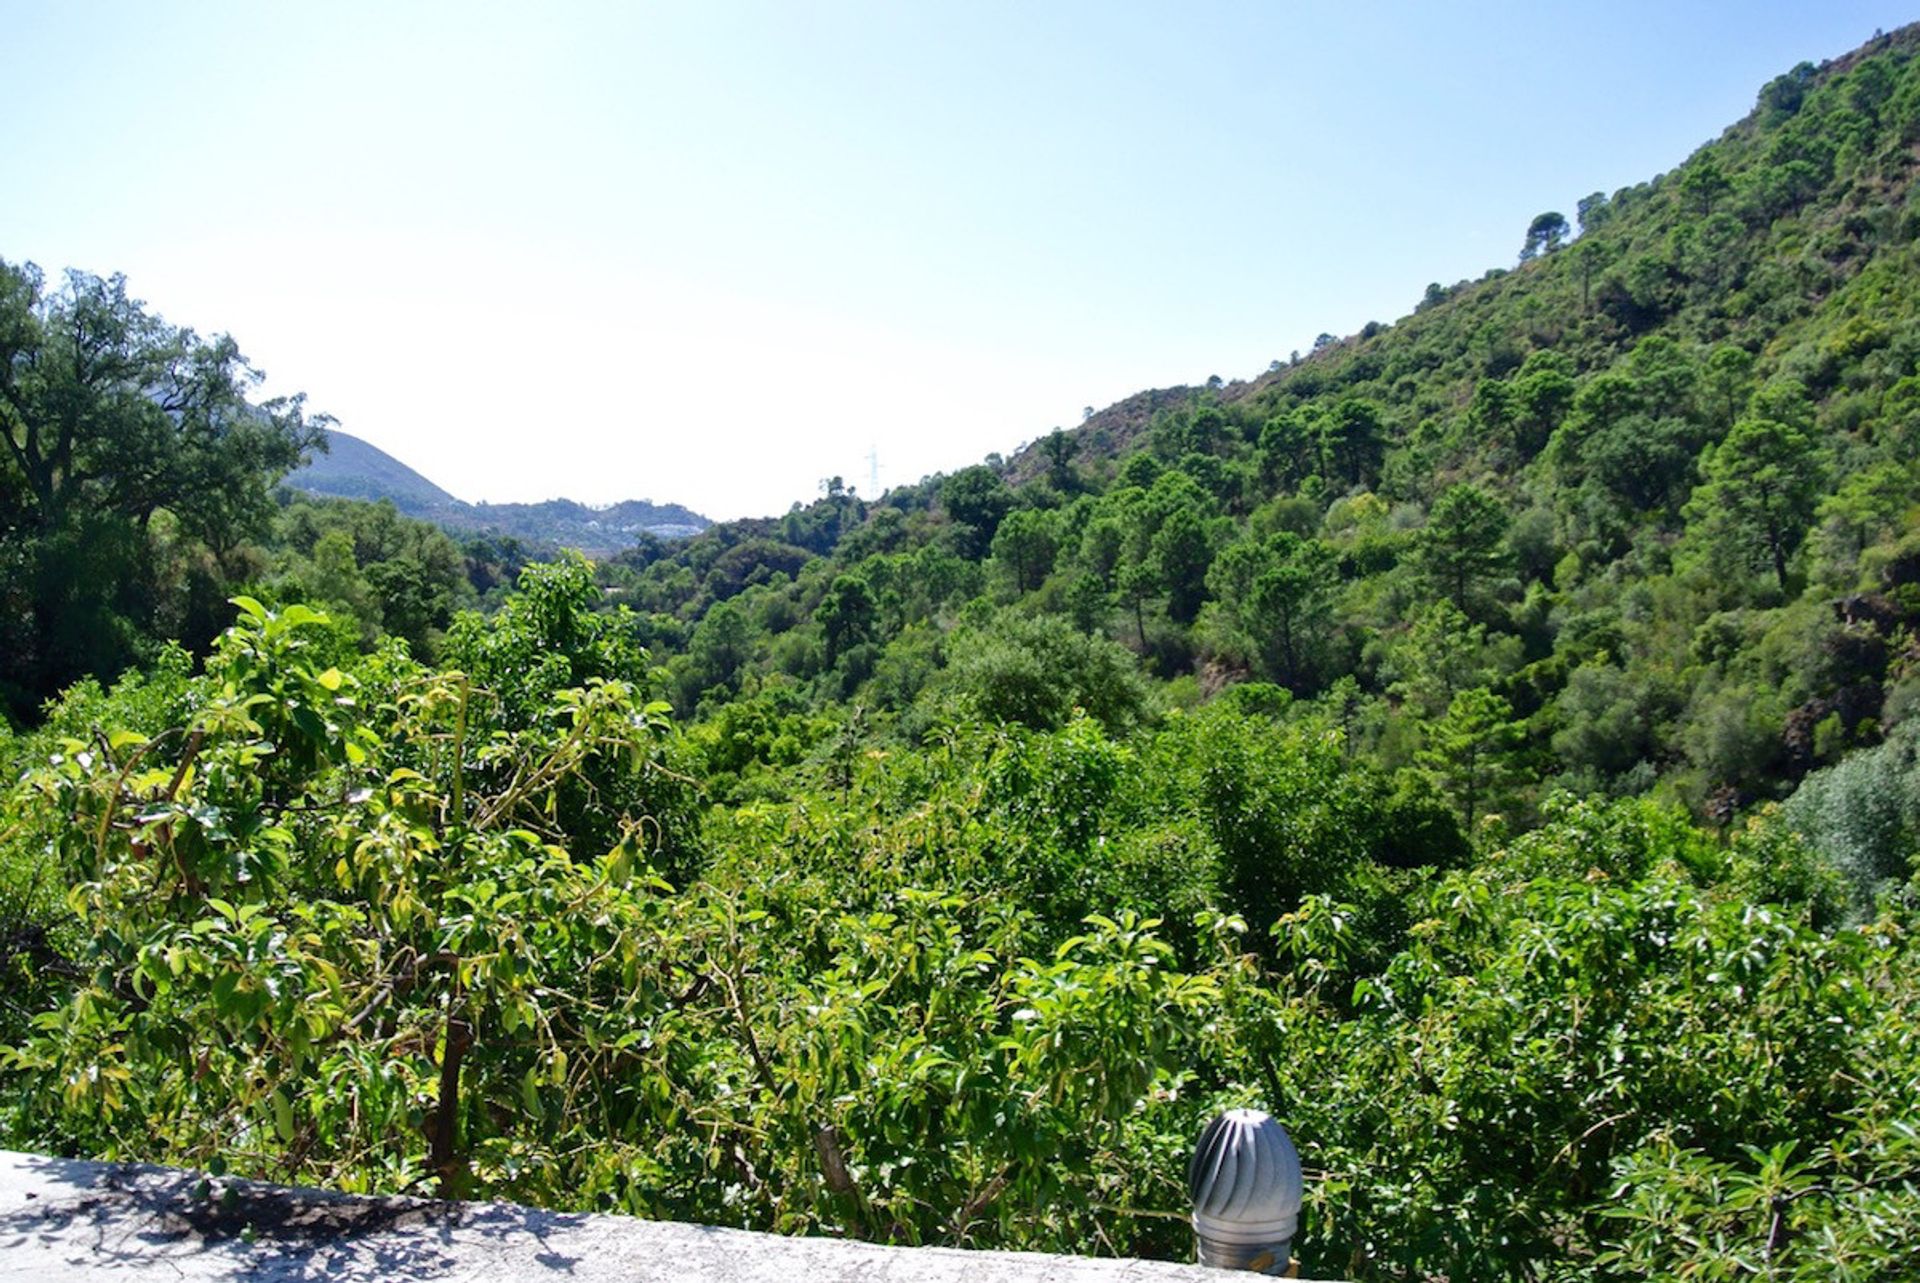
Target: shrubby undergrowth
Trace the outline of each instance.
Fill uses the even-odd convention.
[[[1300,1255],[1311,1272],[1357,1277],[1883,1277],[1912,1259],[1920,1153],[1908,1115],[1920,1084],[1912,910],[1896,895],[1846,927],[1841,881],[1773,814],[1716,837],[1654,802],[1551,802],[1539,827],[1469,861],[1446,807],[1423,805],[1344,753],[1337,725],[1281,724],[1222,702],[1124,737],[1081,715],[1054,731],[959,720],[918,748],[873,749],[797,767],[788,794],[700,812],[687,770],[698,752],[657,699],[620,614],[596,614],[583,567],[541,572],[499,615],[455,629],[468,669],[426,667],[395,646],[360,657],[307,607],[271,611],[248,600],[201,677],[176,667],[71,694],[17,753],[4,852],[13,920],[50,923],[43,938],[9,943],[4,1068],[6,1143],[369,1190],[414,1189],[905,1242],[1183,1255],[1182,1152],[1211,1110],[1259,1100],[1291,1124],[1313,1178]]]

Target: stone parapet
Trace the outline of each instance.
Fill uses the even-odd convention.
[[[0,1151],[0,1280],[41,1283],[110,1279],[128,1280],[371,1283],[446,1280],[474,1283],[813,1283],[847,1279],[885,1283],[1221,1283],[1222,1273],[1174,1263],[950,1249],[889,1247],[835,1239],[791,1237],[611,1215],[550,1212],[506,1203],[455,1203],[396,1197],[365,1197],[231,1179],[209,1180],[196,1173],[144,1165],[77,1161]]]

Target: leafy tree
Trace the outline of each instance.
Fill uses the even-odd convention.
[[[1635,768],[1659,755],[1660,743],[1655,731],[1658,692],[1633,679],[1620,666],[1598,660],[1583,664],[1572,673],[1553,710],[1560,728],[1553,733],[1551,744],[1556,759],[1588,780],[1611,784],[1626,780]]]
[[[1342,398],[1319,424],[1321,450],[1327,475],[1353,483],[1365,484],[1376,474],[1385,444],[1385,426],[1383,413],[1378,405],[1359,397]]]
[[[841,478],[832,476],[821,481],[822,498],[804,507],[796,502],[780,523],[779,537],[782,542],[819,554],[826,554],[865,516],[866,507],[854,492],[846,488]]]
[[[1490,637],[1484,624],[1469,620],[1451,601],[1443,599],[1427,605],[1413,619],[1407,630],[1388,650],[1388,669],[1394,679],[1387,691],[1425,718],[1443,717],[1457,694],[1465,690],[1487,685],[1518,665],[1516,639]]]
[[[125,279],[69,272],[62,288],[48,293],[38,268],[0,263],[0,434],[24,487],[24,520],[39,530],[57,529],[77,510],[123,516],[144,529],[157,511],[166,509],[218,553],[266,519],[268,486],[307,452],[324,446],[324,419],[306,419],[298,396],[252,406],[245,395],[262,379],[227,335],[208,340],[149,315],[127,292]]]
[[[1817,69],[1812,63],[1803,61],[1787,73],[1772,80],[1761,90],[1758,103],[1763,126],[1777,127],[1798,112],[1817,73]]]
[[[264,532],[273,511],[269,487],[307,451],[324,446],[324,418],[308,419],[298,396],[252,405],[246,398],[262,379],[229,336],[207,339],[164,322],[127,294],[125,280],[71,272],[51,291],[37,267],[0,263],[0,492],[0,597],[20,621],[0,662],[0,685],[20,713],[86,672],[116,673],[165,628],[180,599],[159,562],[181,543],[206,549],[210,576],[225,583],[240,567],[230,564],[241,541]]]
[[[855,646],[872,639],[877,617],[873,595],[866,579],[851,575],[841,575],[836,577],[815,611],[815,620],[822,628],[826,644],[826,662],[830,667]]]
[[[1517,752],[1523,740],[1523,727],[1513,719],[1510,704],[1484,687],[1460,691],[1451,701],[1444,716],[1429,729],[1427,744],[1420,754],[1420,763],[1436,776],[1455,800],[1465,831],[1471,833],[1486,807],[1499,801],[1518,774]]]
[[[1776,379],[1768,382],[1754,392],[1748,403],[1748,417],[1777,421],[1802,434],[1809,434],[1814,426],[1814,408],[1806,386],[1795,379]]]
[[[1003,614],[970,635],[954,639],[954,658],[937,695],[956,699],[970,711],[990,721],[1016,723],[1040,730],[1065,726],[1078,708],[1116,732],[1136,725],[1147,717],[1148,694],[1130,653],[1107,639],[1087,636],[1056,615],[1025,619]]]
[[[1082,532],[1078,558],[1080,565],[1104,586],[1111,582],[1125,554],[1127,539],[1126,525],[1119,514],[1114,512],[1100,512],[1090,518]]]
[[[1153,436],[1156,449],[1164,459],[1175,461],[1189,455],[1212,455],[1231,434],[1231,423],[1217,404],[1203,403],[1161,413],[1154,419]]]
[[[1014,496],[1002,477],[992,469],[982,464],[961,470],[945,480],[940,489],[940,500],[956,525],[957,546],[962,555],[977,561],[986,556],[1001,521],[1014,506]]]
[[[1504,567],[1506,560],[1503,541],[1509,518],[1500,503],[1483,489],[1467,482],[1449,488],[1435,503],[1417,548],[1417,559],[1435,589],[1446,594],[1461,613],[1471,613],[1473,594],[1491,577]]]
[[[1817,550],[1825,582],[1835,587],[1849,587],[1862,557],[1869,548],[1887,543],[1896,537],[1913,507],[1915,494],[1920,491],[1920,479],[1910,463],[1887,461],[1847,476],[1838,487],[1821,501],[1815,514],[1818,522],[1809,545]]]
[[[1736,678],[1701,683],[1688,700],[1676,739],[1706,790],[1719,799],[1707,808],[1708,818],[1723,824],[1732,818],[1729,807],[1766,786],[1785,753],[1783,737],[1786,709],[1777,690],[1754,689]]]
[[[358,564],[352,537],[346,530],[333,529],[318,538],[312,547],[308,587],[316,604],[345,611],[359,621],[363,640],[371,643],[378,635],[380,612],[372,586]]]
[[[566,1056],[592,1054],[537,1013],[561,992],[603,994],[643,947],[644,928],[615,888],[647,868],[626,850],[611,880],[589,859],[576,864],[523,826],[542,823],[544,794],[602,751],[646,751],[663,727],[663,706],[639,707],[619,682],[572,692],[561,717],[486,736],[467,677],[391,667],[369,679],[402,691],[377,733],[359,721],[354,678],[312,662],[315,613],[299,605],[275,615],[244,599],[245,622],[224,639],[186,733],[153,739],[125,731],[113,760],[54,770],[42,781],[72,813],[76,838],[88,816],[128,835],[89,856],[70,843],[64,853],[90,863],[99,879],[77,911],[85,922],[118,924],[118,934],[95,941],[91,983],[57,1014],[24,1062],[56,1077],[86,1057],[100,1070],[100,1087],[71,1101],[96,1139],[130,1134],[181,1157],[218,1153],[234,1137],[368,1157],[375,1165],[435,1178],[446,1195],[467,1188],[493,1137],[539,1118],[542,1088],[556,1106],[567,1097]],[[301,823],[296,816],[349,809],[358,824]],[[147,746],[170,746],[170,763],[137,771]],[[561,1028],[601,1010],[592,1000],[573,1005]],[[469,752],[500,767],[475,772]],[[487,966],[483,959],[505,955],[518,966]],[[624,990],[644,1004],[644,982]]]
[[[1794,158],[1782,164],[1766,167],[1751,177],[1747,194],[1755,213],[1762,218],[1770,220],[1797,212],[1818,196],[1826,181],[1826,176],[1818,164],[1803,158]]]
[[[1101,630],[1111,610],[1110,594],[1098,576],[1091,574],[1080,574],[1069,585],[1066,596],[1066,608],[1068,616],[1080,631],[1093,634]]]
[[[1681,178],[1680,191],[1694,205],[1702,216],[1712,215],[1715,205],[1733,186],[1712,155],[1707,155],[1689,165]]]
[[[1584,234],[1565,252],[1579,278],[1581,293],[1581,312],[1588,313],[1592,308],[1592,286],[1594,281],[1613,260],[1613,249],[1602,241],[1589,240]]]
[[[1577,217],[1580,234],[1584,237],[1587,233],[1603,224],[1611,212],[1606,193],[1597,191],[1587,196],[1580,198],[1576,205]]]
[[[1318,426],[1299,410],[1270,418],[1262,427],[1258,442],[1258,465],[1261,482],[1270,493],[1295,484],[1318,469],[1320,438]]]
[[[1079,480],[1071,461],[1079,446],[1079,440],[1056,428],[1041,441],[1041,449],[1048,462],[1048,480],[1061,494],[1073,494],[1079,487]],[[1092,407],[1087,407],[1083,413],[1083,420],[1093,417]]]
[[[1037,589],[1052,571],[1058,550],[1051,513],[1036,509],[1021,509],[1010,514],[1001,522],[990,546],[994,559],[1010,570],[1016,590],[1023,593]]]
[[[377,562],[367,567],[367,581],[380,602],[382,630],[406,643],[415,653],[423,657],[433,654],[439,634],[452,620],[454,604],[450,567],[432,568],[416,558],[404,556]]]
[[[1497,441],[1507,436],[1517,411],[1515,389],[1507,381],[1495,379],[1482,379],[1475,385],[1473,398],[1468,408],[1468,418],[1473,427],[1487,439]]]
[[[1637,512],[1676,512],[1691,483],[1700,432],[1689,420],[1672,417],[1652,418],[1643,414],[1632,414],[1593,434],[1584,445],[1584,456],[1590,482]]]
[[[705,587],[716,601],[723,601],[736,596],[750,586],[769,581],[776,573],[791,578],[798,575],[812,555],[806,549],[775,540],[751,537],[729,548],[714,560],[705,577]]]
[[[1224,506],[1231,507],[1236,505],[1241,493],[1243,470],[1212,454],[1188,453],[1176,462],[1176,470],[1192,478],[1201,490]]]
[[[1577,389],[1570,363],[1564,355],[1550,351],[1531,353],[1511,382],[1512,394],[1511,416],[1515,445],[1521,457],[1529,460],[1541,452],[1569,410]]]
[[[1847,879],[1856,915],[1866,916],[1875,895],[1911,876],[1920,853],[1920,737],[1904,726],[1885,743],[1853,755],[1838,764],[1807,776],[1784,806],[1785,819],[1814,843]]]
[[[1332,597],[1337,583],[1334,551],[1319,540],[1304,539],[1290,532],[1278,532],[1260,543],[1243,542],[1226,549],[1209,574],[1212,590],[1232,607],[1237,624],[1252,643],[1267,674],[1298,694],[1312,688],[1319,644],[1331,618]]]
[[[1311,895],[1335,893],[1357,899],[1373,899],[1366,885],[1383,861],[1433,865],[1448,862],[1447,823],[1428,828],[1416,818],[1418,799],[1395,798],[1380,774],[1345,759],[1339,736],[1322,720],[1290,725],[1216,703],[1169,725],[1148,747],[1139,793],[1158,811],[1176,805],[1194,812],[1219,857],[1224,904],[1250,922],[1272,926]],[[1406,852],[1407,828],[1420,832],[1436,844],[1423,851]],[[1284,948],[1285,936],[1275,931],[1278,946]]]
[[[1168,613],[1178,623],[1191,623],[1206,599],[1206,574],[1212,559],[1211,540],[1204,522],[1193,508],[1183,506],[1170,513],[1153,535],[1150,554],[1154,577],[1168,595]]]
[[[1571,230],[1565,216],[1558,212],[1548,211],[1535,217],[1529,225],[1520,255],[1520,261],[1526,262],[1545,252],[1550,252],[1559,248],[1569,235]]]
[[[688,651],[689,670],[691,677],[689,694],[696,699],[700,693],[717,688],[730,692],[738,689],[743,668],[752,657],[753,631],[749,620],[734,602],[719,602],[710,609],[693,632]]]
[[[1715,347],[1706,360],[1703,371],[1704,390],[1711,417],[1723,428],[1730,428],[1747,398],[1754,361],[1752,354],[1741,348],[1725,344]]]
[[[1519,1277],[1589,1258],[1572,1277],[1734,1277],[1766,1271],[1799,1281],[1893,1270],[1910,1244],[1911,1195],[1877,1191],[1878,1178],[1898,1187],[1906,1141],[1888,1141],[1877,1111],[1898,1094],[1886,1038],[1820,1020],[1845,1008],[1851,985],[1904,974],[1914,959],[1906,945],[1829,935],[1809,921],[1817,903],[1783,877],[1765,894],[1767,868],[1805,867],[1805,853],[1768,830],[1734,835],[1731,858],[1667,811],[1641,803],[1606,807],[1560,800],[1546,829],[1510,844],[1495,861],[1446,877],[1422,898],[1423,927],[1382,975],[1356,981],[1353,1015],[1342,1004],[1353,920],[1339,903],[1304,906],[1288,931],[1298,942],[1284,1024],[1289,1044],[1311,1031],[1338,1048],[1339,1069],[1281,1064],[1296,1132],[1317,1127],[1331,1171],[1394,1167],[1400,1155],[1433,1163],[1417,1179],[1369,1182],[1368,1198],[1326,1197],[1327,1262],[1356,1277]],[[1404,1111],[1370,1115],[1367,1105],[1408,1092],[1441,1108],[1452,1125],[1429,1130]],[[1742,1095],[1757,1050],[1786,1057],[1769,1090]],[[1572,1081],[1580,1091],[1530,1094],[1516,1084]],[[1838,1119],[1845,1143],[1807,1146],[1808,1130],[1828,1136]],[[1903,999],[1883,1017],[1905,1026],[1913,1006]],[[1465,1229],[1470,1206],[1495,1219]],[[1756,948],[1748,971],[1725,963]],[[1504,1194],[1529,1189],[1517,1207]]]
[[[1822,471],[1813,441],[1805,432],[1774,419],[1752,418],[1737,422],[1724,441],[1707,455],[1702,469],[1703,481],[1687,506],[1688,536],[1702,543],[1711,564],[1728,567],[1771,567],[1783,593],[1788,588],[1788,561],[1810,527],[1818,499]]]
[[[284,504],[267,536],[267,565],[260,578],[264,591],[282,600],[303,600],[336,608],[341,617],[357,620],[363,645],[371,645],[384,635],[402,638],[417,658],[432,659],[456,609],[473,598],[471,567],[461,549],[440,528],[401,516],[391,504],[301,498]]]
[[[590,566],[575,553],[556,562],[528,567],[515,592],[494,615],[461,614],[448,631],[440,657],[447,670],[486,695],[469,705],[463,731],[473,745],[533,724],[551,724],[563,692],[616,684],[644,705],[656,705],[662,674],[640,641],[641,623],[627,608],[604,609]],[[608,750],[571,761],[564,781],[558,781],[541,796],[554,824],[584,850],[606,850],[623,838],[636,814],[651,815],[641,849],[659,871],[676,878],[688,876],[704,859],[697,835],[693,782],[669,758],[669,744],[650,754]],[[512,759],[497,754],[477,753],[470,781],[473,787],[511,788],[502,773],[516,769]]]

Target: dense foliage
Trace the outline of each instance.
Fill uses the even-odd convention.
[[[247,398],[263,378],[225,334],[208,339],[165,322],[127,294],[125,281],[73,271],[51,289],[38,268],[0,263],[0,577],[0,718],[31,719],[41,702],[87,674],[109,676],[154,661],[170,640],[203,651],[232,618],[228,599],[238,588],[329,605],[369,643],[381,635],[400,636],[424,656],[460,606],[498,599],[526,556],[516,540],[480,535],[461,548],[429,524],[400,517],[391,506],[294,499],[274,483],[325,443],[326,416],[309,416],[299,396],[258,403]]]
[[[1242,383],[1137,397],[1024,452],[868,501],[830,480],[819,503],[591,566],[577,557],[523,569],[511,545],[461,547],[386,508],[267,498],[278,458],[257,460],[205,591],[243,586],[217,639],[140,615],[133,646],[0,739],[0,1138],[19,1147],[158,1160],[358,1190],[417,1189],[891,1241],[1184,1255],[1184,1149],[1215,1109],[1257,1101],[1288,1121],[1309,1169],[1304,1272],[1359,1280],[1906,1277],[1920,1251],[1920,882],[1920,510],[1915,171],[1920,165],[1920,36],[1910,30],[1768,85],[1754,114],[1663,179],[1532,220],[1516,270],[1428,293],[1414,313]],[[60,547],[42,499],[7,490],[9,557]],[[157,542],[201,519],[164,487],[125,527]],[[99,283],[76,277],[67,294],[15,306],[41,330]],[[162,444],[187,420],[152,420],[138,381],[115,404]]]
[[[1551,802],[1542,826],[1453,871],[1415,867],[1450,823],[1344,752],[1334,723],[1284,723],[1225,701],[1121,738],[1080,714],[1055,731],[961,722],[909,755],[868,748],[793,767],[790,797],[701,813],[690,780],[703,740],[676,732],[622,616],[592,613],[593,584],[580,564],[533,573],[505,611],[455,630],[465,669],[429,669],[394,644],[362,657],[306,606],[270,611],[249,599],[200,678],[179,666],[70,694],[30,744],[4,857],[70,889],[33,907],[52,930],[8,958],[6,1127],[16,1143],[370,1189],[413,1187],[879,1239],[1165,1253],[1184,1250],[1180,1150],[1213,1108],[1258,1098],[1290,1120],[1315,1175],[1302,1256],[1311,1270],[1364,1277],[1616,1277],[1694,1267],[1705,1277],[1882,1277],[1911,1257],[1920,1220],[1920,1145],[1907,1114],[1920,1084],[1914,909],[1894,900],[1844,929],[1845,883],[1772,814],[1717,838],[1655,802]]]
[[[204,644],[225,621],[225,561],[267,519],[269,485],[316,443],[321,425],[307,420],[298,397],[254,406],[245,396],[261,379],[227,335],[208,340],[148,315],[119,277],[105,280],[75,271],[50,290],[38,268],[0,265],[0,580],[0,705],[19,711],[88,673],[118,671],[150,649],[156,637],[185,637]]]

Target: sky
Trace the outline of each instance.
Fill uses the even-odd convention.
[[[1429,281],[1449,283],[1512,263],[1531,217],[1666,171],[1748,111],[1761,84],[1802,60],[1819,61],[1920,16],[1920,2],[1769,0],[1521,6],[1508,3],[930,3],[426,4],[0,2],[0,77],[10,105],[0,183],[0,259],[126,275],[132,292],[173,323],[232,334],[269,380],[468,500],[678,501],[716,519],[781,513],[839,474],[864,495],[883,488],[1002,454],[1141,388],[1252,376],[1315,338],[1406,315]]]

